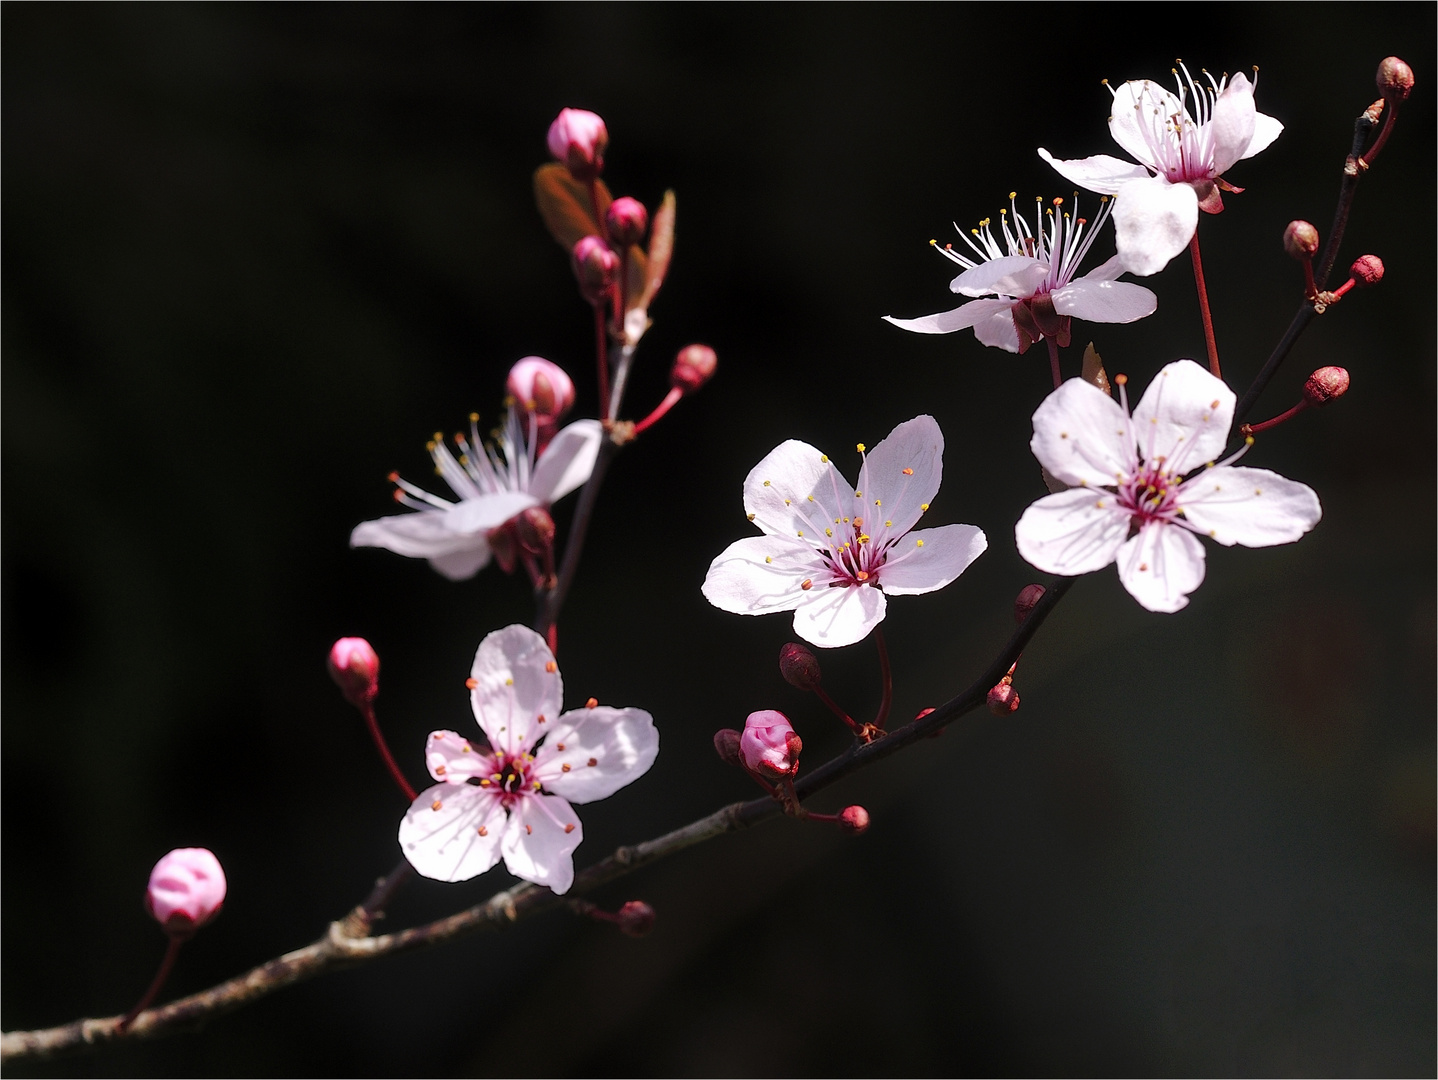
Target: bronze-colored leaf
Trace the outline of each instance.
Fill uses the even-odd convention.
[[[659,207],[652,219],[648,257],[648,269],[641,303],[637,305],[647,308],[661,287],[672,259],[676,213],[676,197],[673,190],[667,190]]]
[[[645,291],[649,260],[640,246],[635,244],[630,246],[628,253],[628,267],[626,287],[626,311],[647,306]]]
[[[1112,396],[1112,389],[1101,359],[1091,341],[1085,349],[1082,364],[1082,379],[1104,391],[1107,395]]]
[[[588,185],[576,180],[562,164],[552,162],[541,166],[535,171],[533,180],[536,204],[547,228],[556,241],[568,252],[583,236],[604,234],[600,221],[596,218],[594,202],[598,202],[597,211],[601,218],[613,200],[603,180],[596,180],[593,199]]]

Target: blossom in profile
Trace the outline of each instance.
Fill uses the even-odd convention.
[[[583,708],[562,713],[562,680],[552,653],[539,634],[519,624],[486,635],[475,656],[470,682],[472,706],[484,739],[470,739],[447,729],[430,733],[426,749],[427,766],[436,783],[418,796],[399,825],[399,839],[404,855],[419,874],[442,881],[462,881],[481,874],[503,859],[510,873],[563,894],[573,882],[572,854],[584,836],[572,805],[601,800],[646,773],[658,752],[658,734],[648,711],[600,706],[591,699]]]
[[[1021,354],[1038,341],[1050,336],[1060,347],[1070,344],[1072,317],[1091,322],[1128,323],[1154,313],[1157,298],[1147,288],[1115,280],[1124,270],[1116,256],[1079,277],[1078,270],[1113,208],[1105,197],[1093,222],[1077,216],[1077,198],[1073,217],[1056,199],[1052,208],[1038,214],[1033,229],[1019,212],[1010,193],[1012,217],[1001,209],[999,235],[995,235],[989,218],[967,236],[960,233],[970,252],[959,252],[950,244],[936,250],[965,269],[949,285],[960,296],[993,298],[972,300],[950,311],[913,319],[884,318],[897,327],[919,333],[937,334],[972,328],[980,343]]]
[[[456,498],[441,498],[391,473],[397,501],[415,511],[364,522],[352,530],[351,547],[381,547],[407,557],[427,558],[436,571],[453,580],[468,579],[491,561],[490,533],[528,509],[547,506],[584,483],[592,471],[603,434],[598,421],[582,419],[559,430],[539,452],[540,423],[534,414],[513,404],[493,444],[483,444],[477,430],[477,416],[471,415],[470,436],[456,435],[457,456],[438,432],[428,444],[437,474],[445,480]]]
[[[983,531],[964,523],[912,531],[940,488],[943,436],[934,418],[924,415],[903,423],[864,457],[857,485],[850,485],[822,452],[803,441],[788,440],[765,457],[749,474],[743,486],[746,515],[764,535],[736,541],[713,561],[703,586],[704,597],[721,609],[750,616],[793,609],[795,633],[820,647],[837,647],[863,640],[885,616],[887,596],[928,593],[951,583],[987,548]]]
[[[1199,535],[1228,546],[1262,547],[1294,542],[1316,525],[1322,512],[1312,489],[1267,470],[1232,465],[1244,449],[1215,465],[1226,446],[1236,399],[1227,385],[1190,360],[1179,360],[1162,369],[1131,414],[1120,376],[1121,404],[1082,379],[1070,379],[1047,397],[1034,414],[1031,447],[1039,462],[1057,479],[1074,486],[1031,504],[1015,526],[1019,553],[1037,569],[1066,576],[1088,573],[1116,562],[1121,583],[1140,604],[1151,611],[1170,612],[1182,609],[1205,576],[1205,553]]]
[[[1129,81],[1113,90],[1113,109],[1109,121],[1112,137],[1137,163],[1102,154],[1080,159],[1058,160],[1042,147],[1037,153],[1067,179],[1091,191],[1118,197],[1114,215],[1118,256],[1124,269],[1144,277],[1160,271],[1189,244],[1196,229],[1199,210],[1216,214],[1223,209],[1221,191],[1239,192],[1222,177],[1236,162],[1254,156],[1272,143],[1284,129],[1278,120],[1256,111],[1253,99],[1254,85],[1241,73],[1216,79],[1204,72],[1208,85],[1200,85],[1182,65],[1175,72],[1177,95],[1148,80]]]

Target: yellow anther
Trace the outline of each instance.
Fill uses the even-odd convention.
[[[783,501],[786,506],[791,505],[791,500],[787,498],[786,497]]]
[[[869,574],[865,571],[859,570],[856,575],[857,579],[862,582],[868,580]]]
[[[800,586],[801,590],[807,591],[811,589],[813,584],[812,579],[805,579]]]
[[[1011,191],[1009,194],[1010,199],[1012,199],[1016,198],[1016,191]]]
[[[802,530],[798,530],[797,535],[798,537],[802,538],[804,534],[803,534]]]
[[[906,467],[902,471],[903,474],[907,476],[912,476],[914,473],[914,469]]]
[[[764,482],[763,480],[763,487],[767,487],[771,486],[771,482],[769,480],[765,480]]]
[[[508,677],[505,681],[505,685],[509,686],[513,685],[514,681],[512,677]]]
[[[832,529],[825,527],[825,533],[827,537],[832,537],[833,535]]]
[[[885,528],[892,528],[893,524],[892,520],[885,520]]]
[[[515,774],[511,773],[506,776],[505,779],[506,783],[512,783],[516,778]]]
[[[828,460],[827,455],[821,454],[820,461],[822,463],[828,463],[829,459]],[[935,243],[932,240],[931,243]]]
[[[876,499],[875,501],[875,505],[877,506],[881,506],[881,500]]]
[[[807,495],[807,501],[812,502],[816,501],[815,500],[813,495],[809,495],[808,497]]]
[[[471,423],[477,423],[480,417],[478,412],[471,412],[468,417]]]
[[[867,534],[861,534],[858,538],[858,542],[862,544],[870,541],[870,536]]]
[[[924,547],[924,540],[918,539],[916,542],[918,547]]]
[[[1245,438],[1245,445],[1251,446],[1255,441],[1254,436],[1250,435]]]
[[[487,779],[480,779],[480,786],[491,786],[491,781]]]
[[[862,454],[866,452],[866,445],[862,443],[857,443],[857,451]]]
[[[862,491],[857,491],[856,489],[855,494],[855,498],[862,498],[863,496]]]
[[[921,512],[927,512],[931,504],[925,503],[921,503],[920,508]]]
[[[772,557],[766,555],[765,559],[766,563],[772,563]]]
[[[432,811],[439,811],[443,805],[441,800],[436,799],[432,804]]]

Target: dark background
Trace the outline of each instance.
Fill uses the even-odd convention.
[[[456,586],[418,562],[346,545],[353,524],[391,511],[386,472],[426,480],[425,438],[497,409],[508,364],[534,352],[568,365],[593,416],[589,313],[531,204],[529,177],[560,106],[596,109],[612,132],[608,182],[653,206],[667,185],[679,194],[677,259],[641,351],[629,409],[638,416],[662,395],[670,356],[691,339],[717,347],[720,375],[616,463],[561,631],[567,696],[651,709],[664,747],[650,775],[586,812],[578,865],[753,793],[712,755],[710,734],[763,706],[790,712],[816,763],[845,744],[837,722],[779,679],[774,660],[790,621],[719,613],[698,592],[710,559],[742,534],[741,478],[784,437],[806,438],[854,468],[846,448],[929,411],[947,433],[946,477],[932,516],[985,527],[991,550],[943,593],[894,601],[887,623],[900,719],[961,689],[1005,640],[1012,596],[1034,576],[1013,551],[1011,525],[1041,491],[1027,419],[1049,386],[1045,360],[982,349],[970,335],[909,336],[879,321],[951,307],[950,267],[926,248],[1020,196],[1069,194],[1033,151],[1110,154],[1102,78],[1165,77],[1175,57],[1219,71],[1262,66],[1257,103],[1288,126],[1275,146],[1228,175],[1250,189],[1200,226],[1225,372],[1241,391],[1288,322],[1301,282],[1278,240],[1290,217],[1328,226],[1353,118],[1372,98],[1376,61],[1397,51],[1419,78],[1394,140],[1363,184],[1340,264],[1373,250],[1389,268],[1380,288],[1348,297],[1309,332],[1257,411],[1287,408],[1309,369],[1340,362],[1354,373],[1348,399],[1261,438],[1250,461],[1313,485],[1326,517],[1300,545],[1259,551],[1208,547],[1208,580],[1179,615],[1142,611],[1107,570],[1080,581],[1020,664],[1021,711],[1002,722],[983,714],[813,800],[817,810],[865,802],[875,825],[858,840],[785,820],[708,844],[601,891],[607,906],[641,896],[659,909],[656,932],[638,943],[564,914],[291,988],[194,1034],[10,1072],[14,1075],[1096,1073],[1432,1075],[1434,1060],[1434,15],[1432,5],[1364,5],[1318,21],[1289,6],[1171,6],[1172,28],[1139,10],[947,6],[8,6],[3,8],[4,1029],[123,1011],[147,985],[164,941],[139,904],[150,865],[172,846],[210,846],[230,875],[225,915],[185,949],[168,994],[192,992],[313,939],[395,861],[400,799],[322,665],[335,636],[365,634],[384,658],[381,718],[414,780],[426,730],[471,724],[462,679],[485,632],[532,616],[527,583],[492,570]],[[1203,352],[1187,259],[1151,280],[1160,314],[1135,326],[1078,329],[1141,388],[1166,361]],[[463,885],[416,882],[392,905],[390,925],[404,926],[471,905],[507,883],[502,869]],[[830,689],[858,713],[877,699],[872,643],[822,655]]]

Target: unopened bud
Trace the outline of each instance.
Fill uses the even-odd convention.
[[[1288,255],[1301,262],[1311,260],[1319,249],[1320,239],[1317,229],[1310,223],[1301,219],[1290,222],[1284,232],[1283,241],[1284,248]]]
[[[515,518],[517,535],[522,546],[532,554],[539,554],[552,547],[556,531],[556,526],[549,512],[543,507],[530,507],[523,511]]]
[[[839,826],[845,832],[852,835],[857,835],[866,831],[870,823],[870,815],[864,807],[857,805],[852,805],[845,808],[839,815]]]
[[[716,732],[713,737],[713,744],[716,752],[720,759],[727,764],[737,767],[743,767],[744,763],[740,749],[741,733],[734,729],[725,728]]]
[[[691,344],[680,350],[676,356],[671,372],[670,381],[672,386],[677,387],[687,394],[693,393],[699,389],[714,375],[717,364],[717,356],[713,348],[700,344]]]
[[[1361,256],[1351,265],[1349,273],[1356,287],[1361,288],[1375,285],[1382,280],[1384,273],[1384,267],[1381,259],[1375,255],[1368,254]]]
[[[1389,56],[1379,63],[1375,81],[1380,92],[1386,99],[1391,98],[1401,102],[1408,98],[1415,81],[1412,68],[1405,62],[1394,56]]]
[[[820,685],[821,681],[820,667],[814,654],[804,646],[790,641],[781,647],[779,662],[781,674],[788,683],[802,690],[811,691]]]
[[[584,298],[592,304],[598,304],[615,280],[619,267],[619,258],[600,237],[592,235],[581,238],[572,249],[572,267]]]
[[[798,768],[797,752],[802,749],[802,745],[785,715],[775,710],[762,710],[749,714],[740,741],[740,753],[743,764],[751,772],[773,779],[792,775]]]
[[[627,936],[638,938],[647,935],[653,928],[656,918],[656,913],[650,905],[642,901],[628,901],[617,911],[617,921],[620,931]]]
[[[1304,384],[1303,393],[1304,398],[1310,406],[1320,407],[1344,395],[1350,386],[1350,375],[1343,367],[1327,366],[1313,372]]]
[[[151,872],[145,899],[146,910],[155,918],[170,936],[185,939],[219,913],[225,899],[227,886],[223,870],[214,853],[202,848],[174,849],[159,860]]]
[[[337,639],[329,653],[327,664],[330,675],[340,688],[347,701],[357,706],[365,706],[374,699],[378,691],[379,659],[370,644],[363,638],[354,637]]]
[[[1018,709],[1020,702],[1019,695],[1010,682],[1000,682],[989,691],[986,704],[989,711],[996,716],[1007,716]]]
[[[606,212],[606,223],[612,242],[618,246],[625,248],[642,240],[648,227],[648,211],[637,199],[625,196],[614,200]]]
[[[1038,584],[1030,584],[1022,589],[1015,600],[1014,613],[1015,622],[1021,624],[1026,620],[1046,592],[1046,588]]]
[[[564,370],[549,360],[536,356],[529,356],[518,361],[510,370],[506,385],[507,390],[525,410],[533,411],[541,422],[555,422],[572,407],[576,394],[572,381]]]
[[[554,158],[565,165],[577,179],[588,180],[598,176],[603,170],[603,157],[608,141],[607,129],[603,120],[597,114],[584,110],[566,108],[562,110],[550,126],[547,137],[548,149]]]

